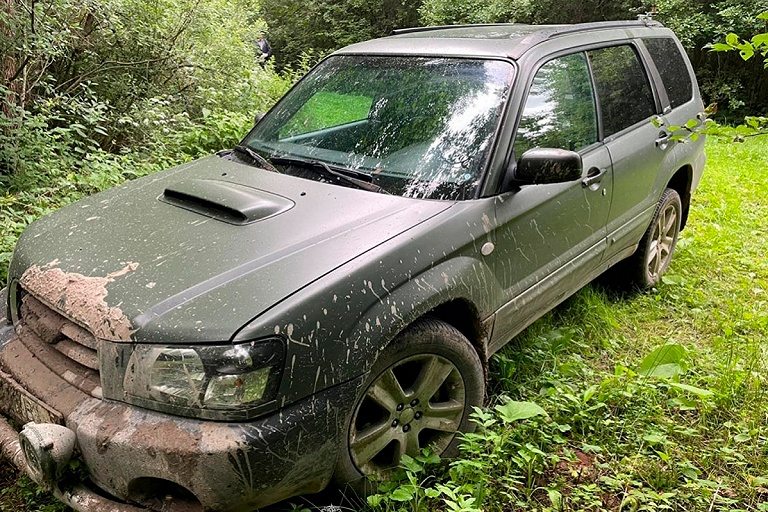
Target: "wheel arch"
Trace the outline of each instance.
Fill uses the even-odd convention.
[[[488,326],[482,322],[478,310],[474,304],[465,299],[453,299],[439,305],[421,317],[428,316],[439,319],[455,328],[465,336],[478,354],[487,376],[488,348]]]
[[[667,187],[676,191],[680,197],[682,206],[681,231],[685,226],[687,221],[689,210],[691,196],[691,192],[693,176],[693,168],[689,165],[685,165],[676,171],[675,173],[669,181]]]

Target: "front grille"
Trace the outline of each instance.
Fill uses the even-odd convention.
[[[99,398],[101,393],[99,369],[98,341],[95,336],[29,293],[24,293],[21,303],[19,335],[22,342],[43,364],[66,381],[81,390]]]

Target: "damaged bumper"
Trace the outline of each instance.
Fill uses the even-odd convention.
[[[82,484],[73,484],[67,485],[58,483],[51,489],[59,499],[76,510],[87,510],[91,512],[146,512],[146,508],[141,508],[123,503],[119,503],[103,496]],[[16,432],[5,418],[0,415],[0,455],[31,476],[34,472],[28,467]]]
[[[52,489],[60,499],[78,511],[197,510],[243,511],[264,506],[301,493],[317,492],[326,486],[333,472],[348,407],[359,383],[354,381],[338,386],[286,407],[267,417],[243,423],[228,423],[182,418],[97,398],[75,390],[26,350],[25,346],[0,316],[0,452],[39,482],[41,473],[20,441],[16,427],[31,422],[44,425],[58,424],[66,426],[76,437],[75,458],[82,462],[89,474],[85,482],[77,481],[72,474],[66,474],[57,482],[49,476],[42,478],[41,484]],[[44,453],[46,442],[44,438],[38,448]]]

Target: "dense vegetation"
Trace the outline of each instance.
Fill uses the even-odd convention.
[[[432,465],[429,457],[410,462],[393,490],[370,503],[386,510],[718,510],[768,511],[768,469],[765,366],[768,294],[765,233],[768,229],[767,141],[754,138],[742,146],[708,142],[709,163],[671,270],[660,288],[644,295],[620,294],[595,283],[535,324],[492,362],[491,404],[476,415],[482,429],[467,437],[463,457],[446,469]],[[233,144],[250,128],[254,113],[266,110],[315,59],[339,46],[411,25],[518,21],[552,23],[631,18],[651,7],[635,0],[564,2],[549,0],[423,0],[419,1],[305,0],[104,0],[100,2],[0,0],[0,283],[4,282],[14,241],[29,222],[83,196]],[[768,9],[768,0],[659,0],[656,17],[678,33],[691,56],[707,98],[719,102],[725,122],[768,111],[768,76],[759,57],[744,62],[738,52],[712,53],[705,45],[723,40],[730,31],[745,37],[767,30],[757,14]],[[0,465],[0,511],[55,509],[37,487]],[[266,30],[277,56],[264,70],[256,60],[255,42],[259,30]],[[732,36],[725,45],[743,52],[743,41]],[[766,40],[753,44],[758,53],[768,48]]]
[[[768,0],[664,0],[649,2],[638,0],[587,0],[583,1],[527,0],[419,0],[412,2],[397,2],[393,0],[378,0],[373,3],[356,0],[262,0],[260,13],[268,24],[270,39],[277,51],[277,65],[297,64],[309,48],[317,56],[349,43],[387,34],[394,28],[422,25],[511,22],[534,23],[566,23],[626,19],[634,19],[637,15],[655,10],[654,17],[673,29],[680,37],[694,64],[701,87],[708,103],[719,103],[721,117],[733,120],[747,113],[764,112],[768,107],[768,79],[758,58],[745,65],[737,54],[711,54],[708,45],[730,33],[749,35],[765,31],[766,24],[755,16],[768,9]]]

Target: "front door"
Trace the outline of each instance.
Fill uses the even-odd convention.
[[[613,186],[610,155],[599,139],[595,97],[587,59],[583,52],[555,58],[539,68],[532,82],[518,127],[514,148],[516,158],[532,147],[561,148],[579,152],[583,162],[584,172],[581,180],[562,184],[525,185],[499,196],[496,201],[497,230],[494,234],[496,248],[492,256],[495,273],[505,293],[506,304],[498,311],[491,349],[495,349],[579,287],[600,263],[606,246],[606,228]]]

